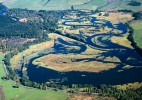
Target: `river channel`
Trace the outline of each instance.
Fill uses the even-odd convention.
[[[67,49],[62,47],[63,46],[55,43],[53,48],[57,51],[56,52],[52,52],[52,54],[57,54],[59,53],[66,54],[70,53],[79,54],[85,51],[86,50],[86,46],[85,45],[88,45],[94,48],[97,48],[103,50],[107,49],[111,49],[112,50],[101,54],[100,56],[112,56],[110,57],[116,56],[116,53],[120,53],[119,57],[118,55],[117,57],[120,59],[121,63],[116,63],[117,65],[117,67],[106,71],[102,71],[98,73],[92,72],[81,72],[77,71],[65,72],[60,72],[45,68],[36,66],[32,64],[32,61],[38,57],[33,58],[30,61],[28,65],[28,67],[27,74],[30,80],[33,81],[40,83],[50,82],[52,81],[59,84],[69,85],[74,84],[91,84],[95,86],[97,86],[101,84],[110,84],[112,85],[117,84],[121,84],[133,82],[141,82],[142,80],[142,78],[140,77],[142,74],[142,57],[133,49],[131,49],[127,47],[125,47],[116,43],[112,43],[109,39],[113,36],[123,36],[123,34],[127,33],[127,29],[125,25],[123,23],[119,23],[115,25],[116,27],[113,26],[109,21],[105,21],[105,24],[102,24],[102,26],[106,26],[112,28],[117,29],[122,31],[121,34],[115,34],[112,32],[110,32],[106,34],[95,34],[91,36],[86,36],[86,40],[87,40],[84,45],[78,44],[77,42],[69,43],[60,38],[58,38],[58,41],[60,41],[60,43],[65,44],[71,46],[79,46],[81,49],[77,51],[76,50],[68,51],[67,53]],[[78,20],[82,20],[82,18],[80,19],[75,20],[71,19],[64,19],[64,18],[62,15],[61,18],[62,19],[66,20],[61,24],[67,26],[73,26],[70,24],[65,24],[68,22],[75,22]],[[94,37],[98,37],[97,40],[101,43],[105,45],[106,46],[102,46],[94,43],[92,40]],[[126,64],[128,65],[135,66],[137,66],[129,69],[124,69],[124,70],[120,72],[117,70],[122,70],[122,66],[123,68]],[[98,19],[94,17],[93,16],[90,22],[93,23]],[[84,60],[93,61],[97,61],[97,59],[96,58],[92,58],[90,59],[86,59]],[[133,60],[129,61],[127,61],[128,56],[133,58]],[[93,25],[77,25],[79,26],[88,27]],[[103,37],[105,36],[109,37],[108,38],[104,40]],[[102,62],[106,63],[106,61],[100,60]],[[94,27],[96,27],[96,25],[92,26]],[[40,55],[39,57],[41,56],[43,56],[44,55]],[[84,59],[79,59],[82,60]],[[120,50],[121,48],[121,52]]]

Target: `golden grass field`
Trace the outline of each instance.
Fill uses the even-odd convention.
[[[111,40],[113,43],[117,43],[118,44],[129,48],[134,49],[131,45],[131,43],[132,42],[128,41],[127,37],[129,33],[128,33],[123,36],[125,37],[117,37],[113,36],[111,39]]]
[[[92,15],[91,16],[97,17],[99,19],[104,19],[110,21],[112,22],[110,23],[116,24],[120,22],[126,23],[128,21],[133,19],[132,15],[128,13],[118,12],[114,13],[116,12],[111,12],[110,11],[109,16],[104,16],[104,14],[107,12],[100,12],[103,14],[100,16],[99,17],[99,13]]]
[[[94,72],[99,72],[103,70],[107,70],[111,68],[114,68],[116,65],[112,63],[104,63],[97,61],[91,61],[87,62],[87,59],[91,59],[92,57],[92,59],[96,57],[95,56],[81,55],[74,55],[70,54],[66,55],[62,54],[50,54],[52,55],[48,55],[40,58],[33,61],[33,64],[41,66],[47,68],[55,70],[62,72],[75,71],[79,71]],[[86,59],[86,60],[79,61],[75,61],[78,59]],[[106,67],[107,66],[109,67]]]
[[[19,53],[12,58],[11,60],[12,68],[19,68],[21,65],[22,59],[23,61],[22,57],[25,56],[26,56],[26,61],[27,61],[31,58],[37,56],[37,54],[46,48],[49,48],[53,46],[53,41],[46,41],[48,42],[43,42],[43,43],[30,46],[30,48],[25,50],[24,51]]]

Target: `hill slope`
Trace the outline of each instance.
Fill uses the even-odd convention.
[[[60,10],[71,9],[72,4],[73,5],[75,9],[87,9],[94,10],[99,6],[103,5],[107,2],[104,0],[80,0],[76,1],[78,0],[33,0],[35,1],[31,0],[24,0],[24,3],[23,0],[0,0],[0,2],[1,2],[7,6],[9,8],[21,8],[26,9],[24,8],[35,10]]]

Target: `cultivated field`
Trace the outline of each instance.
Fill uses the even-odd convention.
[[[9,8],[20,8],[24,9],[27,8],[25,9],[41,10],[60,10],[71,9],[72,4],[73,5],[75,9],[87,9],[94,10],[99,6],[104,4],[107,2],[104,0],[79,0],[80,1],[72,0],[59,0],[61,1],[57,0],[33,0],[35,1],[29,0],[25,0],[23,3],[23,0],[0,0],[0,2],[4,2],[5,5]]]
[[[119,10],[124,9],[135,11],[142,11],[142,5],[140,6],[131,6],[127,4],[131,2],[131,0],[124,0],[126,1],[122,0],[119,0],[119,1],[109,4],[101,9],[102,10],[113,10],[111,11],[115,10]],[[142,3],[142,1],[140,0],[135,0],[133,1],[137,1]]]
[[[133,36],[134,40],[136,43],[138,47],[142,48],[142,41],[141,43],[142,39],[142,29],[141,25],[142,27],[142,22],[141,21],[139,22],[135,22],[130,25],[133,27],[134,31]]]
[[[4,55],[2,54],[0,54],[0,85],[1,87],[2,85],[5,97],[6,100],[65,100],[63,99],[67,98],[68,95],[65,93],[50,91],[40,90],[36,89],[32,89],[21,86],[19,87],[21,88],[13,88],[12,86],[16,85],[15,84],[9,80],[2,80],[1,77],[5,76],[6,75],[5,72],[2,62],[2,60],[4,57]]]

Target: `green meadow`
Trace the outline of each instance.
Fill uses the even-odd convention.
[[[142,48],[142,42],[141,44],[142,38],[142,27],[141,29],[142,25],[142,22],[138,22],[136,23],[132,23],[131,26],[132,26],[134,30],[133,37],[136,44],[137,42],[137,46],[141,48]]]

